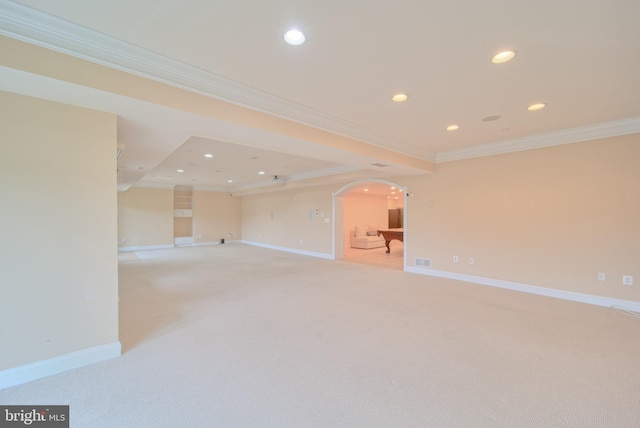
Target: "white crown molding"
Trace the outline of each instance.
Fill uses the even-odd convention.
[[[175,184],[167,183],[157,183],[141,182],[140,181],[131,184],[127,183],[127,186],[122,186],[122,188],[126,187],[127,189],[130,187],[141,188],[158,189],[169,190],[173,190],[176,186]]]
[[[287,177],[287,181],[292,182],[317,178],[319,178],[341,174],[345,174],[362,170],[359,168],[345,165],[343,166],[339,166],[318,170],[309,171],[296,174]]]
[[[20,4],[9,2],[0,2],[0,34],[122,71],[237,105],[255,110],[374,145],[384,149],[406,154],[424,152],[420,147],[399,139],[373,131],[361,126],[299,104],[272,95],[204,70],[189,65],[170,58]],[[419,157],[427,159],[433,156],[428,153],[424,153]],[[388,149],[388,143],[393,143],[395,149]]]
[[[547,147],[573,143],[629,134],[640,132],[640,116],[621,120],[570,129],[520,138],[463,149],[440,152],[436,155],[436,163],[474,158]]]
[[[345,174],[362,170],[359,168],[348,166],[338,166],[335,167],[305,172],[288,176],[283,176],[281,183],[290,183],[318,178],[329,177],[341,174]],[[271,188],[275,185],[272,183],[271,178],[267,181],[247,185],[245,186],[239,186],[232,189],[232,191],[237,192],[261,188]]]
[[[438,163],[514,152],[640,132],[640,117],[515,139],[468,148],[439,152],[434,155],[411,143],[385,135],[296,103],[266,93],[215,74],[178,61],[20,4],[4,0],[0,5],[0,34],[92,62],[193,92],[320,129],[400,153]],[[392,142],[394,149],[388,148]]]
[[[205,186],[195,185],[191,186],[194,190],[224,193],[232,193],[258,189],[272,190],[284,188],[286,183],[291,183],[318,178],[331,177],[342,174],[346,174],[363,170],[362,169],[349,166],[338,166],[335,167],[305,172],[284,177],[278,185],[274,185],[270,178],[264,181],[243,186]],[[130,187],[139,188],[174,190],[175,184],[139,182],[136,183],[118,186],[118,191],[127,191]]]

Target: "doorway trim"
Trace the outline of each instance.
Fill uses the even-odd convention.
[[[368,183],[379,183],[395,187],[403,192],[403,227],[404,231],[403,242],[403,270],[407,271],[407,254],[408,246],[407,231],[409,226],[407,221],[408,215],[408,197],[409,195],[407,187],[389,180],[370,178],[372,179],[362,179],[349,183],[332,193],[332,214],[333,218],[332,227],[332,260],[338,260],[344,258],[344,247],[345,243],[344,224],[344,196],[349,193],[355,187]]]

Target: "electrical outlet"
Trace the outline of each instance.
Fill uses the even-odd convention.
[[[599,272],[598,275],[598,280],[601,281],[605,281],[606,279],[606,274],[603,272]]]
[[[632,286],[633,284],[633,276],[631,275],[623,275],[622,277],[622,281],[623,285]]]
[[[456,255],[453,256],[453,261],[454,263],[458,263],[459,261],[459,257]]]
[[[472,266],[475,262],[474,258],[469,258],[469,264],[472,264]]]

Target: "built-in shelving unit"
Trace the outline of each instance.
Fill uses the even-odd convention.
[[[192,221],[193,213],[193,192],[191,188],[177,187],[174,190],[173,202],[174,214],[174,242],[176,245],[193,243],[193,225]]]

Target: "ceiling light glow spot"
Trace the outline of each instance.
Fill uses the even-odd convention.
[[[529,106],[528,105],[528,110],[530,111],[534,111],[542,109],[546,107],[546,103],[536,103]]]
[[[209,153],[204,154],[204,157],[207,158],[212,158],[214,157],[213,154]]]
[[[393,101],[398,103],[406,101],[408,99],[408,95],[404,93],[399,93],[392,96],[392,101]]]
[[[297,46],[302,44],[305,42],[306,38],[304,34],[300,31],[296,29],[292,29],[292,30],[287,31],[284,36],[284,40],[289,44],[293,46]]]
[[[492,57],[491,62],[495,64],[499,64],[507,62],[514,58],[516,55],[516,51],[510,50],[504,50],[499,52]]]
[[[177,169],[177,172],[182,173],[184,173],[184,170],[182,169]]]
[[[233,183],[233,180],[227,180],[228,183]]]
[[[453,124],[451,125],[450,125],[445,129],[448,131],[455,131],[459,129],[459,125]]]
[[[265,171],[259,171],[258,174],[261,175],[265,175]]]

